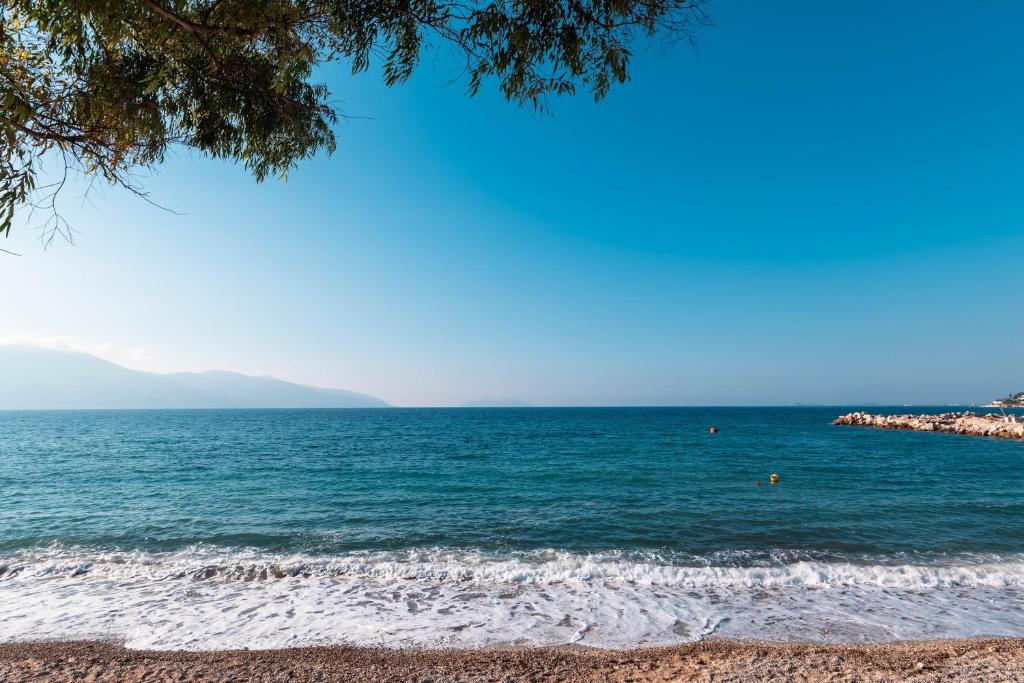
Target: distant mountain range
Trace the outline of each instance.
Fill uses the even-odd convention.
[[[529,403],[516,399],[482,399],[465,403],[462,407],[473,408],[500,407],[533,407]]]
[[[263,376],[253,376],[224,371],[160,374],[133,370],[85,353],[20,345],[0,346],[0,410],[35,409],[240,408],[340,408],[387,407],[387,403],[372,396],[341,390],[320,388],[297,384]]]

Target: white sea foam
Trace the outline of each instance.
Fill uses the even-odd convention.
[[[0,640],[51,637],[115,637],[133,647],[176,648],[276,647],[324,642],[432,646],[472,646],[503,643],[539,645],[574,642],[594,646],[621,647],[670,643],[713,635],[791,640],[853,640],[1024,634],[1024,556],[951,559],[917,564],[881,564],[803,560],[757,566],[689,561],[671,557],[614,553],[583,555],[553,551],[500,556],[464,551],[429,550],[395,553],[355,553],[331,558],[202,547],[167,553],[115,553],[56,547],[0,557]]]

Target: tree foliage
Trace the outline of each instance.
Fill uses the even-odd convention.
[[[297,162],[322,150],[333,152],[335,116],[326,86],[312,81],[314,70],[325,62],[345,61],[356,74],[379,62],[388,86],[408,80],[427,48],[454,47],[469,95],[494,82],[508,101],[543,110],[548,97],[573,94],[582,87],[601,100],[613,84],[626,82],[632,46],[637,38],[661,33],[689,38],[693,27],[706,22],[701,0],[496,0],[489,2],[434,0],[25,0],[0,0],[0,232],[9,233],[16,209],[44,210],[48,238],[65,230],[54,203],[69,170],[140,192],[132,172],[159,164],[173,145],[182,145],[215,157],[240,160],[258,180],[286,174]],[[43,158],[59,158],[64,171],[50,187],[39,186]]]

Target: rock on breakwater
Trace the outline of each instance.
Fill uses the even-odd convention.
[[[898,429],[941,432],[975,436],[984,436],[1017,439],[1024,439],[1024,422],[1019,421],[1015,415],[978,414],[970,412],[953,412],[934,415],[914,415],[910,414],[898,415],[879,415],[863,412],[854,412],[835,418],[833,425],[847,425],[864,426],[885,429]]]

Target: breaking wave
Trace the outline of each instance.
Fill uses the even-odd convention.
[[[709,558],[655,553],[617,553],[580,554],[550,550],[501,556],[491,553],[439,549],[364,553],[327,557],[196,546],[180,551],[161,553],[93,551],[56,547],[19,553],[0,560],[0,579],[91,577],[95,579],[134,581],[159,581],[175,579],[261,581],[308,578],[393,581],[404,580],[462,584],[471,582],[489,585],[508,584],[550,585],[604,582],[637,586],[706,589],[874,587],[916,590],[963,587],[1024,587],[1024,557],[994,555],[926,558],[926,563],[901,563],[890,558],[885,562],[796,559],[786,562],[739,553],[720,554]],[[742,564],[754,556],[758,565]],[[724,564],[709,564],[717,559]]]
[[[650,552],[578,554],[553,550],[505,554],[441,549],[320,556],[201,546],[166,553],[118,552],[56,546],[15,553],[0,559],[0,639],[112,636],[134,647],[174,648],[277,647],[316,643],[378,644],[420,646],[541,645],[567,643],[612,647],[664,644],[714,636],[790,640],[886,640],[908,638],[1024,634],[1024,556],[975,556],[918,558],[824,558],[784,551],[765,554],[734,553],[697,557]]]

